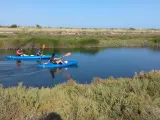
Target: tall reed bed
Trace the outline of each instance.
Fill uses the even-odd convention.
[[[17,48],[17,46],[23,45],[25,49],[26,48],[34,48],[32,47],[39,48],[42,44],[46,44],[46,47],[51,48],[60,48],[64,47],[65,48],[91,47],[133,47],[156,46],[160,46],[159,43],[160,39],[160,35],[156,34],[155,35],[151,34],[127,34],[107,34],[101,35],[101,33],[97,33],[81,35],[54,35],[39,33],[34,33],[34,32],[31,34],[18,33],[13,35],[6,35],[1,34],[0,37],[0,42],[2,43],[0,47],[1,48]]]

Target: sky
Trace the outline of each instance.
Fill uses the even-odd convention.
[[[16,24],[20,26],[34,26],[37,24],[48,27],[61,27],[84,28],[132,28],[130,27],[137,28],[160,28],[160,0],[0,0],[0,25],[9,25]]]

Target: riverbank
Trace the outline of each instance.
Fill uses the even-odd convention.
[[[151,71],[153,72],[145,73],[141,72],[139,75],[135,74],[134,78],[123,78],[115,79],[111,77],[107,79],[94,78],[91,84],[77,84],[74,80],[70,80],[66,83],[58,85],[53,88],[40,88],[42,89],[34,88],[27,88],[23,87],[20,83],[18,87],[4,88],[0,87],[0,119],[6,120],[11,119],[27,120],[44,119],[45,117],[56,118],[67,120],[95,120],[118,119],[134,119],[138,120],[143,119],[147,120],[152,119],[160,119],[160,71]]]
[[[0,28],[0,49],[15,49],[20,46],[24,46],[22,47],[28,49],[35,48],[39,48],[42,44],[46,44],[46,48],[66,48],[95,47],[151,47],[155,46],[158,47],[160,46],[160,30],[146,29],[91,29],[83,28],[81,29],[61,28],[13,28]]]

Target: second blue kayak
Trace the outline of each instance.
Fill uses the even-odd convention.
[[[78,65],[78,62],[76,61],[66,61],[62,64],[55,64],[51,63],[45,64],[38,64],[38,67],[43,68],[61,68],[69,66]]]
[[[51,55],[47,55],[39,56],[34,55],[30,56],[9,56],[5,57],[8,59],[17,60],[28,60],[41,59],[50,59],[51,57]],[[58,57],[57,53],[55,56],[56,57]]]

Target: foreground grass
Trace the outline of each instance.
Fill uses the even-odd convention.
[[[90,85],[82,84],[77,84],[72,80],[68,81],[68,83],[59,85],[53,88],[40,88],[42,89],[34,88],[28,88],[22,87],[22,84],[19,84],[19,86],[14,88],[0,88],[0,119],[7,120],[39,120],[55,118],[58,120],[64,119],[65,120],[115,120],[115,119],[119,120],[123,119],[128,120],[156,120],[160,119],[160,71],[154,71],[144,74],[143,72],[138,75],[135,75],[134,78],[121,78],[117,79],[111,78],[104,80],[96,77]]]

